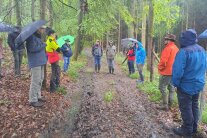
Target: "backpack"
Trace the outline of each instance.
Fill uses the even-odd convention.
[[[107,50],[107,58],[114,58],[115,54],[115,52],[116,52],[114,47],[108,47]]]
[[[92,53],[96,56],[102,56],[101,49],[100,47],[94,47],[94,52]]]

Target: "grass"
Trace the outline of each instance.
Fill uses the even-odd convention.
[[[113,100],[114,96],[113,92],[111,90],[104,93],[104,101],[107,102],[111,102]]]
[[[65,86],[61,86],[59,87],[58,87],[57,91],[59,94],[66,95],[67,93],[67,88],[63,87]]]

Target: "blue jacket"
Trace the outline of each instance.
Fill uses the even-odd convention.
[[[64,57],[71,57],[73,53],[72,52],[71,47],[67,44],[66,43],[62,45],[61,50],[62,52]]]
[[[205,48],[203,48],[197,44],[197,39],[196,37],[197,35],[195,31],[191,29],[186,30],[188,31],[182,33],[180,37],[180,42],[181,48],[179,52],[177,54],[174,62],[172,74],[172,81],[174,85],[175,86],[181,91],[191,95],[197,94],[203,90],[205,82],[205,75],[207,67],[206,58],[206,53],[204,49]]]
[[[26,41],[26,45],[28,57],[28,60],[29,68],[32,68],[44,65],[48,62],[47,61],[45,50],[46,44],[42,42],[41,37],[37,34],[33,34],[33,35],[29,37]]]
[[[13,32],[9,33],[7,42],[9,46],[12,51],[19,50],[20,50],[24,49],[24,45],[22,44],[21,44],[16,47],[15,46],[15,40],[20,33],[18,32]]]
[[[136,64],[145,64],[146,53],[144,48],[143,47],[141,42],[138,42],[138,48],[136,50]]]

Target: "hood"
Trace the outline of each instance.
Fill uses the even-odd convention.
[[[143,47],[142,43],[138,41],[138,46],[137,50],[141,50]]]
[[[196,44],[197,42],[197,35],[196,31],[192,29],[189,29],[184,32],[182,32],[180,37],[179,40],[181,47],[184,47]]]

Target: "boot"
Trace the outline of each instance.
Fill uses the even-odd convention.
[[[163,102],[161,106],[158,107],[159,111],[160,110],[168,111],[169,110],[168,103],[168,99],[167,95],[162,94],[162,98]]]
[[[100,71],[101,65],[99,63],[98,68],[98,74]]]
[[[114,68],[112,66],[112,74],[114,74]]]
[[[109,74],[111,74],[111,67],[109,65]]]
[[[95,65],[95,71],[97,74],[98,67],[99,66]]]

